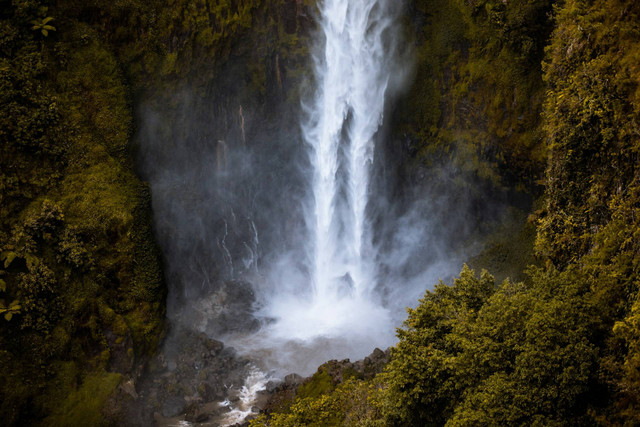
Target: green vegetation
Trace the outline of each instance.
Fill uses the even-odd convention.
[[[105,371],[127,373],[135,362],[155,350],[163,332],[165,293],[158,253],[153,242],[149,218],[150,192],[134,175],[128,145],[133,129],[129,92],[116,56],[101,36],[97,26],[74,19],[72,11],[84,13],[67,1],[55,5],[26,0],[0,3],[0,261],[0,314],[0,367],[0,416],[3,425],[68,425],[99,424],[104,403],[120,382],[121,375]]]
[[[297,30],[296,4],[280,0],[231,1],[138,0],[123,2],[100,0],[89,2],[72,1],[0,0],[0,367],[0,417],[3,425],[97,425],[117,421],[117,408],[104,411],[122,379],[141,367],[156,349],[164,333],[165,293],[159,253],[154,243],[150,219],[151,193],[133,172],[132,145],[135,106],[139,99],[169,92],[185,84],[207,93],[232,57],[242,71],[241,102],[267,99],[267,74],[277,74],[277,82],[303,77],[296,67],[306,59],[306,51]]]
[[[331,391],[335,388],[332,382],[331,378],[326,369],[320,369],[312,378],[312,380],[300,386],[297,395],[302,398],[316,398]]]
[[[637,425],[640,421],[640,258],[640,132],[640,4],[630,0],[568,0],[554,4],[545,0],[413,2],[414,10],[422,14],[412,23],[422,29],[417,41],[418,79],[397,122],[414,144],[414,162],[437,164],[448,158],[461,172],[500,185],[514,186],[538,196],[537,183],[545,182],[545,192],[533,206],[544,206],[525,220],[526,214],[513,215],[521,225],[506,223],[488,240],[488,249],[471,261],[474,266],[493,268],[506,280],[499,284],[484,270],[479,278],[466,265],[452,287],[441,283],[426,293],[398,333],[399,341],[384,372],[369,380],[350,380],[315,398],[297,396],[289,408],[280,408],[251,422],[253,426],[334,425],[462,426],[495,425]],[[547,152],[545,180],[541,172]],[[538,264],[523,270],[523,264]]]
[[[556,425],[573,419],[577,424],[587,423],[586,405],[590,388],[597,384],[595,364],[599,321],[589,300],[585,298],[579,274],[572,272],[559,273],[531,270],[530,284],[506,281],[496,288],[492,277],[484,272],[479,280],[466,267],[452,288],[440,285],[426,295],[417,309],[410,311],[404,330],[399,331],[400,342],[394,352],[394,358],[387,370],[389,388],[386,406],[387,415],[393,425],[524,425]]]
[[[392,350],[392,359],[384,372],[370,381],[352,379],[315,397],[298,395],[291,406],[251,421],[253,426],[336,425],[370,426],[377,425],[426,426],[526,425],[592,425],[612,414],[620,416],[610,405],[616,405],[614,388],[603,371],[610,369],[605,337],[612,333],[608,310],[600,305],[599,296],[591,290],[588,275],[574,267],[562,272],[532,268],[525,282],[514,283],[508,280],[497,286],[493,277],[484,270],[479,279],[466,265],[452,286],[441,283],[426,293],[417,308],[409,311],[409,317],[398,333],[400,341]]]
[[[429,164],[431,174],[445,173],[450,167],[456,170],[456,184],[473,188],[483,181],[497,187],[533,191],[544,170],[545,151],[540,116],[544,91],[540,61],[552,27],[549,16],[552,0],[509,1],[493,0],[438,0],[434,1],[416,0],[409,2],[413,21],[407,24],[411,32],[417,32],[415,54],[417,59],[415,80],[395,118],[396,133],[407,136],[411,142],[413,162]]]
[[[381,418],[381,413],[373,400],[380,392],[374,385],[366,382],[350,379],[339,385],[329,394],[322,394],[318,398],[298,397],[293,404],[286,411],[273,413],[269,416],[263,415],[251,421],[250,426],[281,426],[292,427],[304,425],[309,426],[334,426],[338,425],[349,426],[363,425],[372,427],[385,425]]]
[[[385,371],[371,380],[346,374],[338,384],[325,368],[300,387],[295,398],[253,421],[252,425],[288,426],[309,425],[640,425],[640,3],[632,0],[411,0],[406,21],[407,33],[414,34],[415,80],[393,117],[394,138],[407,140],[409,149],[400,167],[408,177],[420,166],[434,175],[456,170],[454,185],[482,193],[482,188],[518,191],[536,199],[534,213],[519,211],[487,240],[488,249],[468,263],[478,271],[486,267],[498,277],[464,268],[452,286],[440,284],[426,293],[398,333],[399,342]],[[308,71],[305,37],[310,29],[301,27],[288,8],[313,1],[259,0],[74,1],[0,0],[0,374],[0,417],[3,425],[99,425],[117,421],[104,415],[121,382],[155,350],[164,332],[164,287],[160,262],[150,227],[150,191],[133,173],[131,139],[134,132],[134,107],[142,96],[175,106],[166,94],[185,85],[208,94],[230,84],[218,78],[231,73],[242,83],[222,94],[244,105],[262,106],[268,116],[273,100],[298,104],[298,84]]]
[[[44,420],[44,425],[55,426],[78,426],[87,425],[98,426],[106,424],[102,417],[101,412],[107,400],[112,394],[121,381],[121,375],[113,373],[100,373],[84,378],[81,386],[76,390],[70,392],[60,406],[52,409],[52,414]]]

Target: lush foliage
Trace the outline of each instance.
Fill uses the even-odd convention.
[[[600,295],[591,289],[589,274],[572,267],[562,272],[535,268],[531,269],[525,282],[515,283],[507,280],[498,286],[486,271],[478,278],[466,265],[452,286],[441,283],[426,293],[417,308],[411,310],[403,328],[398,331],[399,342],[392,350],[392,359],[385,372],[368,381],[351,379],[316,396],[299,395],[291,406],[279,409],[252,422],[255,426],[332,425],[464,426],[487,425],[591,425],[601,422],[611,415],[633,419],[633,409],[619,414],[616,398],[617,387],[606,374],[610,369],[607,343],[613,333],[608,310],[601,305]],[[628,332],[634,327],[627,321]]]
[[[287,76],[288,64],[304,57],[296,13],[304,3],[281,0],[199,1],[76,1],[0,0],[0,367],[0,417],[3,425],[76,425],[105,423],[105,416],[118,416],[108,403],[122,378],[142,369],[146,356],[155,351],[164,331],[164,287],[158,252],[154,243],[149,220],[150,191],[133,173],[132,148],[135,107],[140,99],[188,84],[205,93],[231,86],[219,79],[225,66],[229,75],[238,77],[241,101],[265,103],[286,80],[300,78],[293,72]]]
[[[474,187],[484,180],[494,186],[534,191],[543,170],[545,149],[540,124],[540,115],[544,90],[540,62],[552,25],[548,15],[551,10],[552,0],[528,0],[508,1],[490,0],[454,1],[444,0],[430,1],[417,0],[409,2],[413,21],[409,24],[412,32],[417,31],[415,54],[417,58],[416,77],[400,110],[396,114],[396,130],[407,138],[412,148],[414,162],[426,163],[430,174],[450,174],[449,169],[455,169],[455,184]]]
[[[598,319],[578,274],[571,271],[561,273],[532,270],[530,284],[505,282],[494,289],[492,277],[485,272],[479,280],[466,267],[452,288],[440,285],[426,295],[417,309],[410,312],[404,330],[399,331],[400,343],[396,346],[394,359],[388,368],[389,400],[386,404],[390,422],[395,425],[556,425],[573,419],[577,424],[588,423],[586,411],[590,390],[597,381],[596,368],[598,329]]]
[[[410,180],[416,168],[456,178],[445,182],[459,187],[481,182],[542,197],[527,226],[510,228],[471,264],[496,270],[501,284],[485,271],[478,277],[466,266],[451,287],[438,283],[409,314],[385,372],[370,380],[352,375],[336,385],[323,368],[298,391],[298,398],[253,421],[253,425],[291,426],[298,425],[640,425],[640,3],[633,0],[415,0],[409,2],[406,30],[415,36],[416,78],[393,117],[394,140],[409,148],[399,163]],[[156,348],[163,331],[164,293],[160,265],[149,223],[150,190],[133,174],[130,139],[134,131],[133,106],[140,94],[158,96],[156,103],[175,102],[160,95],[168,88],[191,85],[204,93],[226,89],[221,101],[261,106],[269,113],[271,103],[300,99],[294,88],[305,74],[305,33],[292,7],[313,1],[265,0],[77,1],[0,0],[0,367],[0,417],[3,425],[97,425],[104,422],[104,410],[123,377]],[[533,236],[540,266],[523,271],[522,264],[533,263]],[[243,82],[233,88],[226,75]]]
[[[100,420],[103,405],[120,381],[120,375],[103,373],[105,369],[126,374],[138,360],[155,349],[163,331],[164,293],[158,254],[152,239],[149,217],[150,191],[134,176],[128,146],[132,130],[132,114],[124,79],[115,55],[101,37],[99,26],[74,19],[91,8],[69,2],[50,3],[27,0],[0,3],[0,314],[0,367],[0,416],[3,425],[36,423],[55,410],[58,418],[47,421],[48,425],[67,425],[74,412],[82,408],[86,420]],[[100,391],[83,392],[93,378],[100,378]]]
[[[529,218],[538,222],[535,250],[544,267],[530,267],[517,283],[508,279],[498,285],[486,271],[478,278],[466,265],[452,286],[438,284],[409,313],[386,371],[372,380],[346,383],[316,399],[298,397],[291,406],[255,420],[254,425],[434,425],[637,425],[640,421],[640,244],[640,132],[640,4],[630,0],[568,0],[555,5],[545,0],[443,2],[415,2],[416,10],[425,13],[424,34],[418,49],[418,94],[405,114],[406,130],[424,142],[420,152],[428,158],[446,145],[446,129],[455,129],[456,158],[465,143],[478,155],[470,167],[482,178],[483,162],[498,160],[487,169],[500,181],[510,176],[509,168],[514,165],[526,180],[535,181],[542,152],[548,151],[543,208]],[[474,259],[476,265],[500,255],[500,240],[484,255]],[[527,256],[515,258],[503,253],[502,260],[531,259]],[[427,94],[440,104],[424,102]],[[446,84],[439,87],[438,72]],[[516,116],[523,127],[514,126]],[[539,143],[545,136],[546,148]]]
[[[549,87],[545,103],[544,117],[550,152],[547,173],[546,195],[547,207],[541,219],[537,244],[538,250],[547,257],[549,263],[562,268],[579,268],[586,274],[585,278],[606,326],[602,348],[601,375],[607,379],[615,395],[613,405],[603,416],[604,420],[615,423],[637,424],[640,419],[637,311],[640,283],[640,136],[638,129],[640,113],[640,6],[637,2],[616,0],[580,1],[568,1],[557,11],[557,26],[545,60],[545,79]]]
[[[595,247],[594,239],[616,214],[638,201],[638,170],[640,145],[638,130],[638,120],[640,112],[640,46],[638,22],[640,11],[638,3],[619,1],[569,1],[557,14],[558,27],[555,31],[545,64],[545,79],[548,85],[544,114],[550,154],[547,175],[547,214],[541,223],[539,247],[556,265],[562,266],[576,261]]]

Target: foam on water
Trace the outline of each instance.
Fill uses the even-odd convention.
[[[229,412],[224,415],[221,426],[229,426],[239,424],[243,422],[249,415],[254,414],[252,409],[258,397],[259,393],[265,390],[267,382],[271,379],[264,373],[255,367],[245,381],[244,385],[240,391],[239,396],[239,400],[234,404],[227,400],[220,404],[232,408]]]

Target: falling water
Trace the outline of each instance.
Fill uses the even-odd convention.
[[[312,184],[314,204],[306,216],[310,219],[311,239],[311,268],[316,299],[321,303],[344,298],[345,294],[364,299],[372,289],[375,274],[371,260],[372,254],[371,235],[367,218],[367,206],[372,164],[374,159],[374,138],[381,125],[384,111],[385,95],[392,73],[388,32],[393,22],[387,0],[325,0],[321,7],[321,28],[325,37],[324,51],[316,58],[316,73],[318,89],[315,99],[308,111],[308,119],[303,128],[305,139],[310,148],[310,159],[314,172]]]
[[[386,95],[394,76],[396,36],[393,32],[399,0],[323,0],[319,6],[319,23],[320,35],[316,40],[314,68],[317,89],[312,99],[304,105],[305,118],[302,124],[304,142],[308,150],[310,170],[308,198],[303,206],[307,233],[301,240],[301,247],[286,254],[280,262],[273,266],[263,295],[258,296],[263,305],[259,313],[266,320],[262,331],[231,343],[280,373],[296,372],[309,374],[325,361],[334,358],[363,358],[375,348],[391,345],[395,339],[393,315],[376,297],[375,251],[372,242],[371,224],[368,215],[376,137],[382,125]]]

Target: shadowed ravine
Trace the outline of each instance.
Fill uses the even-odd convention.
[[[203,426],[267,427],[313,426],[640,425],[640,2],[636,0],[97,0],[0,0],[0,418],[2,426]]]
[[[191,233],[199,239],[214,232],[214,244],[203,242],[224,266],[218,275],[227,281],[217,286],[211,278],[212,269],[200,254],[188,261],[189,270],[170,259],[170,267],[184,284],[174,290],[169,315],[176,323],[224,341],[255,367],[242,371],[249,376],[241,399],[224,405],[231,410],[229,424],[249,415],[252,401],[267,382],[294,372],[308,376],[321,364],[330,359],[361,359],[377,347],[386,348],[395,342],[394,329],[417,294],[410,280],[400,281],[387,271],[383,281],[377,267],[379,257],[398,261],[398,272],[417,246],[403,236],[409,229],[423,234],[427,224],[385,214],[385,225],[380,231],[372,227],[380,199],[371,201],[377,154],[384,134],[385,108],[403,80],[405,64],[398,52],[401,3],[385,0],[321,1],[316,18],[317,30],[311,41],[312,84],[315,89],[307,92],[300,101],[299,139],[294,141],[300,156],[281,163],[279,170],[266,170],[260,153],[245,147],[245,116],[240,106],[240,149],[229,148],[229,142],[218,141],[214,152],[205,147],[198,157],[188,153],[184,165],[173,155],[168,169],[176,168],[183,177],[198,177],[197,169],[206,174],[205,158],[215,159],[214,174],[205,182],[194,180],[195,187],[181,189],[175,174],[150,169],[156,178],[156,211],[161,218],[168,212],[174,223],[160,220],[159,233],[168,237],[165,254],[176,253],[180,240],[169,237]],[[276,193],[278,188],[260,188],[260,171],[301,182],[300,191],[281,194],[270,200],[282,215],[271,215],[259,206],[260,200]],[[278,223],[297,223],[299,227],[285,227],[286,237],[277,246],[262,241]],[[387,245],[383,255],[376,240],[385,231],[397,244]],[[203,208],[208,201],[219,207],[216,211]],[[164,345],[168,350],[173,346],[171,336]],[[399,300],[400,289],[406,286],[406,294]],[[178,194],[185,191],[202,200]],[[155,123],[147,121],[147,129],[154,129]],[[218,216],[217,222],[206,218]]]
[[[362,358],[376,347],[386,348],[394,342],[393,322],[388,308],[383,306],[376,289],[375,251],[368,208],[377,134],[383,122],[386,94],[397,65],[395,23],[399,7],[386,0],[328,0],[320,4],[319,33],[315,39],[314,74],[317,88],[311,99],[303,101],[304,118],[301,126],[309,161],[308,188],[302,209],[306,235],[294,242],[299,247],[293,248],[302,259],[302,268],[284,261],[268,276],[271,281],[261,303],[258,316],[269,320],[257,333],[228,339],[244,355],[257,359],[262,366],[280,376],[293,371],[309,375],[324,360],[347,357]],[[256,388],[253,374],[247,387]],[[283,285],[282,280],[293,281]],[[270,378],[263,376],[264,384]]]

